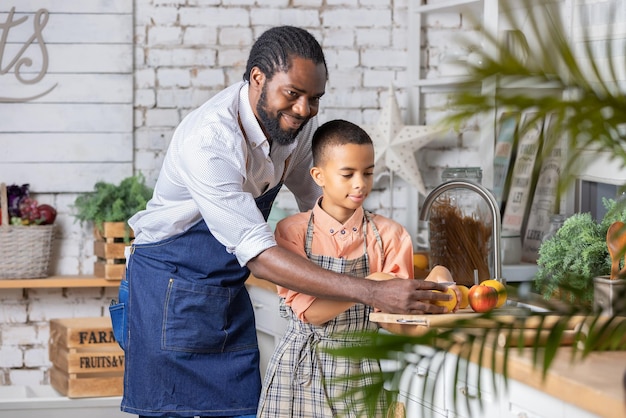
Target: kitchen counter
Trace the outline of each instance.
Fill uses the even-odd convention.
[[[509,379],[516,380],[551,396],[605,418],[621,418],[626,417],[626,401],[623,384],[623,376],[626,369],[626,351],[592,353],[583,360],[571,361],[572,348],[564,346],[560,348],[544,381],[540,369],[534,369],[532,365],[532,351],[529,347],[519,351],[515,348],[509,350],[508,374]],[[245,284],[261,288],[275,294],[276,288],[273,283],[251,276]],[[493,353],[490,347],[485,347],[484,358],[490,359]],[[502,353],[498,353],[499,363],[503,361]],[[490,362],[485,361],[482,366],[489,367]],[[478,358],[473,358],[472,362],[477,362]]]
[[[521,352],[514,348],[509,352],[508,373],[509,379],[521,382],[546,394],[604,418],[621,418],[626,417],[626,404],[625,391],[623,385],[623,376],[626,369],[626,351],[602,352],[595,352],[590,354],[583,360],[578,359],[572,363],[572,347],[560,347],[544,381],[540,368],[533,368],[532,361],[532,349],[524,348]],[[491,358],[493,350],[486,348],[485,358]],[[489,367],[488,363],[484,362],[483,367]],[[498,359],[502,361],[501,354]]]
[[[574,351],[571,346],[563,345],[558,350],[545,378],[542,376],[541,365],[533,367],[533,349],[529,347],[523,348],[509,347],[507,367],[507,375],[510,380],[516,381],[563,402],[602,417],[626,418],[626,398],[623,380],[626,369],[626,351],[615,351],[593,352],[582,360],[580,351],[576,352],[576,359],[572,358]],[[488,369],[494,367],[499,374],[503,370],[504,354],[503,350],[489,341],[484,347],[482,361],[480,361],[480,349],[474,349],[469,361]],[[376,314],[375,316],[385,322],[392,321],[394,316],[387,314]],[[444,324],[445,317],[436,315],[430,324]],[[525,336],[524,340],[533,343],[535,332],[529,329],[523,333],[533,334],[533,338]],[[432,315],[414,315],[410,318],[428,317]],[[458,354],[459,348],[448,351],[452,354]],[[415,325],[411,328],[428,328]],[[496,362],[493,367],[494,349]],[[411,335],[410,331],[401,333]],[[551,322],[547,316],[546,323]],[[452,325],[441,325],[446,328]],[[569,344],[574,342],[571,338]]]

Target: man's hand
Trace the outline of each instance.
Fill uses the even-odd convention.
[[[277,246],[264,251],[256,257],[249,261],[247,265],[255,277],[268,280],[280,286],[323,299],[363,303],[378,309],[382,312],[403,314],[446,313],[447,309],[429,303],[435,300],[450,300],[451,296],[444,293],[431,292],[433,290],[446,291],[447,287],[441,284],[419,280],[396,278],[383,281],[374,280],[365,280],[361,277],[353,277],[340,274],[322,268],[299,255]]]
[[[372,280],[370,294],[372,298],[371,306],[385,313],[404,314],[446,313],[447,309],[430,303],[431,301],[440,300],[449,300],[453,297],[445,292],[448,286],[433,282],[420,280],[394,279],[384,280]],[[432,290],[438,290],[445,293],[433,292]]]

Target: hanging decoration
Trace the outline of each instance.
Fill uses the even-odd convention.
[[[362,126],[371,137],[373,141],[375,150],[375,157],[376,173],[380,173],[386,169],[390,170],[408,183],[417,188],[420,194],[426,196],[426,190],[414,153],[436,138],[442,131],[438,128],[422,125],[404,125],[401,116],[394,89],[390,86],[387,104],[382,110],[377,125],[368,125]]]

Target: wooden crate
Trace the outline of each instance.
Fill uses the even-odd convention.
[[[120,348],[113,334],[111,320],[109,317],[87,317],[85,318],[72,318],[50,319],[50,342],[52,346],[63,348],[101,348],[105,347],[112,348]]]
[[[125,267],[125,256],[124,252],[125,248],[128,244],[125,240],[126,238],[133,239],[133,231],[126,228],[126,223],[122,222],[104,222],[102,231],[96,227],[94,229],[94,253],[97,259],[94,265],[94,276],[115,280],[119,280],[123,278]]]
[[[123,372],[124,368],[124,350],[107,348],[94,350],[90,349],[62,348],[57,347],[49,351],[50,361],[58,368],[68,373],[88,373]]]
[[[123,387],[124,354],[114,337],[110,317],[95,317],[93,318],[75,318],[51,319],[50,325],[49,358],[53,366],[50,370],[50,383],[58,391],[69,398],[109,396],[118,396],[122,394]]]
[[[123,374],[118,373],[102,374],[69,374],[62,371],[56,367],[52,367],[49,371],[50,381],[52,387],[65,396],[69,398],[101,397],[114,396],[121,396],[123,393]]]

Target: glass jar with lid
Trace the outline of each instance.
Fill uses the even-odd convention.
[[[552,214],[550,218],[549,228],[543,236],[541,241],[544,242],[555,236],[558,230],[562,227],[564,223],[567,218],[567,216],[563,214]]]
[[[474,191],[458,187],[449,190],[443,193],[433,202],[429,215],[430,266],[442,265],[448,268],[456,282],[468,286],[473,286],[476,276],[480,283],[494,276],[490,272],[490,260],[492,225],[492,216],[488,205],[482,197]],[[442,182],[448,182],[454,180],[482,184],[482,169],[478,167],[457,167],[445,169],[442,174]]]

